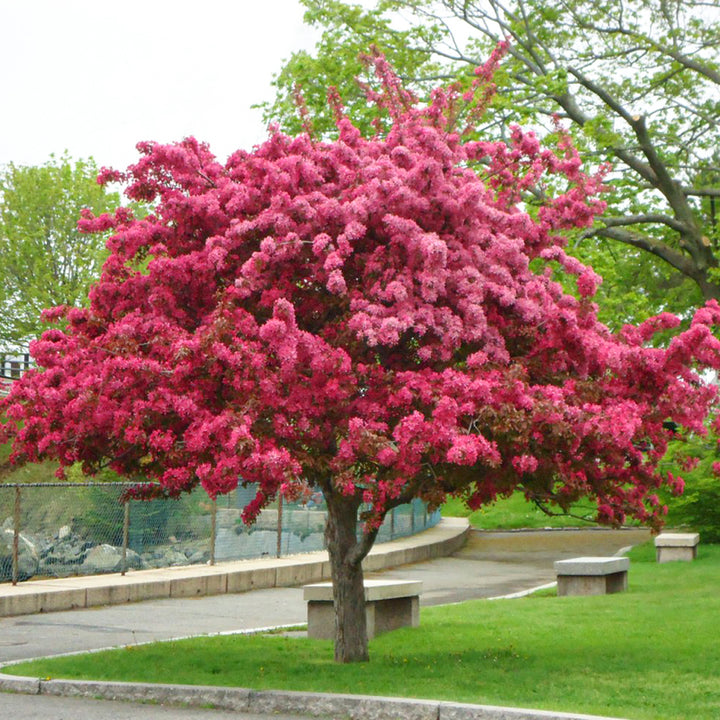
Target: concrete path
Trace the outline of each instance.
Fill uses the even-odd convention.
[[[497,532],[471,531],[465,546],[448,557],[407,565],[387,571],[385,575],[400,579],[415,579],[423,581],[422,605],[448,604],[472,599],[504,596],[527,590],[555,581],[554,560],[590,555],[612,555],[625,548],[644,542],[651,537],[647,529],[631,529],[616,531],[601,529],[584,530]]]
[[[248,592],[207,597],[163,599],[113,606],[0,618],[0,662],[210,633],[230,633],[257,628],[305,623],[307,615],[300,588],[272,588]],[[594,529],[581,531],[471,532],[466,546],[447,557],[437,558],[367,575],[419,580],[423,582],[422,606],[444,604],[475,598],[500,596],[529,589],[554,580],[553,560],[582,555],[611,555],[623,548],[645,541],[650,536],[647,530],[612,531]],[[107,717],[102,714],[83,716],[69,706],[40,711],[40,702],[52,704],[56,698],[13,696],[14,719],[29,717]],[[126,717],[170,717],[166,714],[144,715],[137,713]],[[6,708],[7,695],[0,695],[0,707]],[[211,713],[206,716],[221,720],[225,714]],[[38,710],[38,714],[24,714],[30,706]],[[250,720],[251,716],[236,714],[234,718]],[[118,713],[123,712],[127,705],[118,705]],[[205,714],[186,716],[204,718]]]
[[[120,605],[0,618],[0,662],[203,634],[237,632],[258,628],[306,623],[306,609],[300,587],[265,589],[242,593],[189,598],[170,598]],[[421,606],[460,602],[468,599],[499,596],[529,589],[554,580],[553,560],[589,554],[610,555],[622,548],[643,541],[649,537],[647,530],[604,531],[581,531],[483,532],[472,531],[465,547],[450,556],[402,566],[366,576],[422,580]]]

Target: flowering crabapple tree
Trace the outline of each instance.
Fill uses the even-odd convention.
[[[473,509],[516,490],[564,509],[583,495],[596,499],[598,520],[615,525],[632,516],[657,527],[663,514],[654,490],[668,482],[679,491],[683,482],[658,470],[670,434],[662,426],[669,418],[686,431],[702,432],[717,395],[698,375],[700,367],[720,367],[720,345],[710,332],[720,317],[715,301],[698,310],[690,326],[661,350],[647,346],[654,333],[678,325],[677,318],[665,314],[614,335],[598,321],[592,298],[600,278],[563,252],[563,231],[589,225],[601,208],[602,178],[582,173],[579,157],[564,135],[555,151],[543,149],[534,135],[513,127],[508,143],[473,140],[458,129],[480,113],[492,94],[491,74],[502,50],[479,69],[472,90],[437,89],[427,107],[418,107],[380,56],[373,58],[383,90],[369,93],[381,116],[376,136],[363,137],[334,98],[340,138],[328,143],[306,134],[293,138],[276,131],[250,152],[238,151],[223,164],[193,138],[172,145],[140,144],[141,159],[124,174],[105,171],[102,180],[126,180],[128,198],[153,205],[154,213],[139,219],[126,209],[81,220],[86,233],[111,231],[108,259],[86,309],[57,308],[46,312],[46,320],[65,319],[65,327],[49,329],[31,348],[40,369],[23,376],[4,402],[4,440],[13,439],[15,463],[57,457],[62,468],[78,462],[89,475],[106,465],[126,476],[155,478],[162,493],[173,497],[200,484],[212,496],[233,490],[240,481],[257,485],[257,495],[243,510],[249,524],[275,496],[296,497],[311,489],[322,491],[328,507],[326,537],[331,561],[336,615],[335,659],[344,662],[368,660],[361,566],[387,511],[418,496],[436,506],[448,495],[462,496]],[[522,203],[525,191],[549,187],[532,211]],[[558,272],[575,276],[577,292],[568,295],[557,281]]]

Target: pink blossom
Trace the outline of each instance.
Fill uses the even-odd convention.
[[[452,444],[447,452],[446,457],[447,461],[459,465],[466,465],[471,466],[475,464],[478,458],[479,450],[476,438],[469,435],[457,436],[453,439]]]
[[[342,295],[346,293],[347,287],[344,277],[341,271],[336,269],[329,274],[326,286],[329,292],[335,295]]]
[[[519,474],[529,473],[528,474],[535,472],[538,466],[538,461],[536,457],[528,455],[520,455],[522,456],[517,456],[512,459],[512,465]]]
[[[583,297],[590,297],[594,296],[597,290],[597,286],[602,282],[601,278],[589,268],[586,268],[578,278],[577,282],[578,292]]]
[[[43,313],[49,323],[63,320],[31,345],[40,371],[26,374],[0,403],[0,440],[13,443],[11,463],[56,458],[64,467],[81,460],[88,469],[107,463],[126,477],[144,473],[174,495],[200,484],[212,495],[230,491],[241,477],[259,489],[242,516],[250,523],[279,494],[300,497],[313,482],[331,494],[368,502],[367,527],[377,527],[393,498],[414,494],[436,503],[453,491],[477,507],[517,488],[541,495],[551,490],[562,505],[588,494],[597,501],[600,521],[617,524],[630,516],[659,527],[662,512],[652,492],[663,484],[680,493],[684,482],[657,470],[669,439],[663,424],[670,417],[685,432],[702,433],[717,404],[717,390],[703,381],[702,369],[720,369],[720,305],[712,300],[681,331],[678,318],[666,313],[615,335],[599,321],[592,301],[601,278],[564,250],[563,231],[587,227],[602,210],[603,171],[586,173],[567,133],[559,127],[557,148],[545,148],[534,133],[511,127],[508,142],[465,139],[453,118],[477,120],[495,91],[491,73],[508,47],[502,43],[465,93],[458,88],[439,88],[421,108],[379,54],[369,58],[384,87],[368,93],[390,119],[375,137],[364,137],[334,98],[339,137],[334,141],[287,136],[275,128],[266,142],[219,162],[205,145],[190,137],[173,144],[141,143],[139,160],[125,172],[128,199],[153,202],[153,213],[139,220],[126,208],[96,218],[86,212],[80,222],[83,232],[107,233],[109,257],[84,309],[56,308]],[[520,198],[534,185],[548,188],[535,213],[524,213]],[[579,298],[565,293],[555,274],[575,276]],[[648,341],[660,330],[675,333],[667,347],[651,348]],[[151,258],[146,271],[135,270],[143,258]],[[108,170],[105,180],[122,179]]]

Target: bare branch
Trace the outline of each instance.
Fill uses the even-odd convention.
[[[684,194],[688,196],[709,197],[720,197],[720,189],[714,188],[683,188]]]
[[[630,215],[615,217],[603,217],[602,220],[607,227],[614,227],[641,224],[663,224],[680,233],[687,231],[684,225],[672,217],[658,213],[650,213],[639,215]]]
[[[690,257],[664,243],[642,234],[619,227],[606,227],[592,229],[582,235],[587,238],[597,236],[609,238],[651,253],[669,264],[677,270],[690,278],[697,280],[699,275],[697,267]]]

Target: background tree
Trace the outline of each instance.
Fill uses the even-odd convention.
[[[98,214],[118,205],[119,197],[97,183],[98,170],[92,160],[73,160],[65,155],[59,158],[53,157],[42,166],[17,166],[11,163],[0,172],[0,325],[0,351],[25,348],[30,340],[41,334],[40,313],[45,308],[60,305],[74,306],[86,303],[90,283],[99,278],[101,264],[106,254],[103,237],[84,235],[77,230],[77,223],[84,207]]]
[[[618,307],[630,310],[621,320],[635,318],[646,309],[684,311],[705,299],[720,297],[717,228],[713,223],[709,200],[720,197],[716,151],[720,138],[720,1],[708,0],[381,0],[369,11],[339,0],[300,0],[308,7],[307,21],[324,29],[315,56],[297,52],[276,78],[277,98],[265,115],[292,127],[291,88],[298,82],[311,103],[320,103],[312,78],[340,86],[353,115],[361,118],[366,106],[363,91],[351,88],[350,75],[358,73],[357,51],[375,42],[388,56],[400,74],[421,89],[440,75],[467,83],[473,69],[501,39],[510,38],[510,53],[495,79],[502,89],[480,131],[502,136],[509,119],[546,127],[548,134],[555,132],[550,118],[555,114],[571,124],[575,141],[588,165],[610,160],[614,166],[607,211],[571,251],[612,268],[619,284],[607,283],[604,300],[615,294]],[[609,256],[604,239],[621,245]],[[634,293],[633,283],[646,279],[640,295]],[[617,294],[632,291],[618,304]],[[329,128],[323,116],[319,129]],[[638,271],[637,262],[649,266]]]
[[[213,496],[235,489],[240,478],[259,487],[242,515],[248,523],[279,494],[290,497],[319,488],[328,506],[326,536],[332,570],[336,619],[335,658],[343,663],[368,659],[362,565],[387,511],[417,496],[437,506],[451,493],[475,508],[520,489],[528,498],[565,509],[583,495],[596,499],[599,521],[618,525],[628,516],[658,526],[664,511],[654,490],[666,484],[677,491],[683,482],[657,468],[667,446],[666,418],[699,434],[718,394],[692,368],[720,365],[720,345],[710,330],[720,319],[720,306],[712,300],[664,350],[646,346],[656,332],[677,326],[676,317],[666,314],[615,335],[598,321],[592,298],[600,278],[564,252],[562,232],[587,227],[600,209],[601,177],[586,175],[568,138],[561,133],[555,153],[542,148],[534,135],[513,127],[508,142],[462,141],[455,127],[481,113],[491,98],[500,48],[479,71],[469,93],[437,89],[429,106],[418,108],[381,56],[372,60],[383,86],[369,93],[389,123],[386,132],[365,139],[334,100],[339,132],[335,142],[276,134],[251,152],[236,151],[223,166],[195,139],[172,145],[141,144],[142,158],[125,175],[131,200],[153,202],[156,213],[139,220],[125,208],[84,221],[87,232],[113,232],[101,279],[90,291],[90,307],[48,311],[46,318],[67,317],[67,329],[50,329],[31,348],[40,368],[17,381],[0,408],[9,418],[0,429],[0,443],[12,439],[14,463],[56,457],[64,468],[78,462],[89,475],[108,465],[123,476],[156,478],[159,492],[173,497],[200,484]],[[519,208],[523,190],[547,183],[549,191],[533,215]],[[553,276],[571,275],[576,295],[567,294]]]

